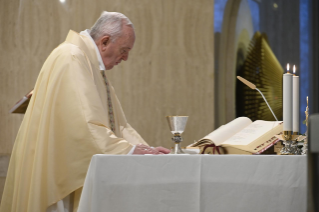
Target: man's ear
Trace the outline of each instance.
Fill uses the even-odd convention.
[[[103,36],[100,41],[102,49],[106,48],[110,42],[110,37],[108,36]]]
[[[110,42],[110,37],[108,36],[104,36],[102,37],[95,42],[97,46],[100,51],[104,51]]]

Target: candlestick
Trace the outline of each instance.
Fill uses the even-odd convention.
[[[293,69],[293,74],[294,72],[293,81],[293,134],[299,134],[299,76],[295,76],[296,69],[294,64]]]
[[[292,94],[293,86],[293,79],[292,77],[293,75],[289,73],[287,73],[283,75],[283,131],[292,131],[292,112],[293,98]],[[287,70],[289,67],[289,63],[287,66]]]
[[[305,136],[302,150],[302,155],[306,155],[308,151],[308,118],[309,114],[308,101],[308,95],[307,98],[307,105],[305,113],[306,119],[306,123],[307,129],[305,134],[307,135]]]
[[[309,113],[308,100],[308,95],[307,98],[307,102],[306,113],[307,111],[306,116],[306,125],[308,128],[308,119]]]

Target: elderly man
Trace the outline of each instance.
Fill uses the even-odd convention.
[[[127,122],[119,102],[109,81],[106,76],[105,70],[111,69],[122,61],[126,61],[135,41],[135,36],[133,26],[129,19],[120,13],[103,12],[101,16],[90,30],[83,31],[79,34],[73,31],[69,32],[65,42],[58,46],[49,56],[42,68],[36,83],[33,96],[29,105],[15,142],[8,173],[0,211],[5,212],[14,212],[72,211],[76,210],[81,190],[92,155],[97,154],[166,154],[170,151],[162,147],[150,148],[142,138]]]

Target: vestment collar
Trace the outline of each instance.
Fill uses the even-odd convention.
[[[100,70],[105,70],[105,66],[102,59],[101,55],[97,46],[95,42],[91,36],[90,34],[90,30],[88,29],[85,30],[80,32],[80,35],[83,35],[89,38],[90,40],[94,45],[96,52],[99,63]]]
[[[99,62],[94,44],[88,37],[84,35],[80,35],[80,34],[72,30],[70,30],[65,41],[71,43],[79,47],[84,52],[91,62],[94,67],[96,67],[93,69],[96,69],[100,71],[99,64]]]

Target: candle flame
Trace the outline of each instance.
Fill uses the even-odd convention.
[[[297,73],[296,72],[296,68],[294,64],[293,69],[293,74]]]
[[[289,74],[289,63],[287,63],[287,71]]]

